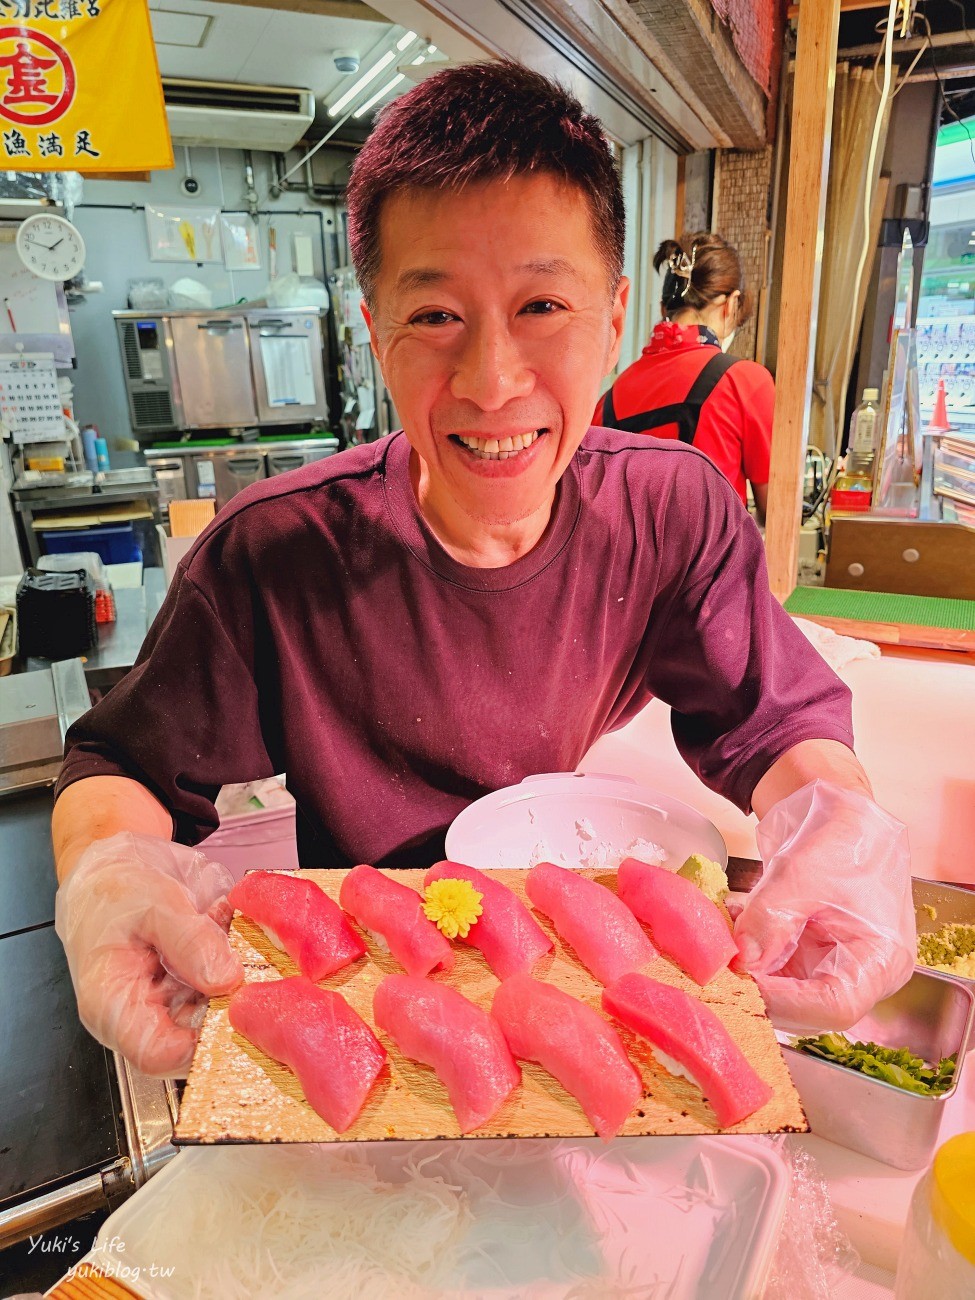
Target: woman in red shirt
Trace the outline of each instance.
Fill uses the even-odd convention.
[[[764,522],[768,488],[770,447],[774,405],[774,383],[768,370],[755,362],[725,355],[737,327],[749,318],[752,303],[744,288],[740,259],[735,249],[718,235],[702,232],[678,241],[663,241],[654,258],[654,270],[665,268],[661,307],[664,318],[655,328],[639,359],[622,372],[597,406],[593,424],[690,442],[718,466],[746,502],[746,479],[750,481],[759,521]]]

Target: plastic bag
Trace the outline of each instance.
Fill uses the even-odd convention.
[[[170,290],[171,301],[173,306],[195,309],[208,309],[213,307],[213,295],[211,289],[199,281],[190,277],[183,277],[174,282]]]
[[[162,278],[144,277],[128,280],[127,285],[127,297],[129,309],[143,311],[164,309],[169,305],[170,293]]]
[[[266,299],[268,306],[277,308],[302,307],[317,309],[329,306],[328,290],[322,282],[312,277],[300,277],[294,272],[269,281],[266,290]]]
[[[763,1300],[831,1300],[839,1284],[856,1271],[860,1261],[859,1256],[836,1222],[828,1187],[813,1157],[796,1139],[784,1135],[761,1140],[774,1148],[787,1168],[790,1180],[789,1196]]]
[[[877,1002],[897,991],[911,976],[916,957],[916,926],[911,887],[908,829],[866,795],[817,780],[777,803],[758,824],[757,839],[765,870],[734,924],[741,965],[755,976],[775,1022],[786,1029],[840,1030],[851,1027]]]

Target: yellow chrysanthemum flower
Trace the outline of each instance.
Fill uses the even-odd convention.
[[[425,890],[423,909],[425,916],[436,924],[439,930],[450,939],[467,936],[471,927],[482,914],[481,900],[483,896],[468,881],[459,879],[441,879],[431,883]]]

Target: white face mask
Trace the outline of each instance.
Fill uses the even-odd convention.
[[[726,353],[728,352],[737,332],[737,329],[733,329],[723,340],[721,343],[721,350]]]

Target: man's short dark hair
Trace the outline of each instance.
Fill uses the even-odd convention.
[[[608,141],[597,118],[559,85],[512,60],[461,65],[432,75],[384,109],[355,162],[347,191],[350,253],[365,299],[373,304],[380,262],[379,225],[383,201],[396,192],[410,189],[459,190],[467,184],[526,175],[549,175],[577,187],[588,199],[594,240],[604,259],[614,293],[622,273],[625,218],[621,186]]]

